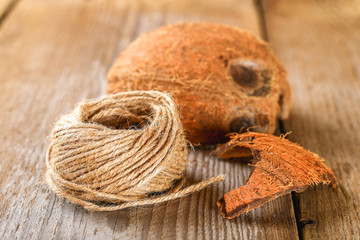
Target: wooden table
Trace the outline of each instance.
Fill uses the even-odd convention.
[[[231,0],[188,0],[184,1],[162,0],[153,1],[147,0],[118,1],[104,0],[0,0],[0,140],[0,239],[209,239],[359,239],[360,233],[360,67],[360,1],[267,0],[263,1]],[[327,164],[332,167],[339,180],[339,187],[334,190],[325,186],[312,187],[303,193],[284,196],[232,221],[224,220],[218,212],[216,202],[225,192],[244,184],[251,170],[249,166],[233,161],[223,161],[209,155],[209,149],[199,149],[191,153],[186,175],[194,182],[222,173],[228,173],[226,181],[211,186],[204,190],[176,201],[113,212],[91,213],[56,196],[44,183],[45,155],[48,144],[47,137],[54,123],[61,115],[69,112],[77,102],[85,98],[92,98],[105,94],[107,71],[122,49],[138,36],[165,24],[174,23],[180,21],[206,21],[229,24],[247,29],[268,40],[287,70],[293,93],[293,105],[290,118],[280,124],[283,132],[293,131],[289,138],[327,159]]]

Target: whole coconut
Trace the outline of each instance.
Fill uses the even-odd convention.
[[[171,93],[180,110],[181,119],[190,142],[194,144],[212,144],[227,141],[226,133],[243,131],[250,127],[252,131],[271,133],[275,131],[277,118],[283,119],[288,117],[290,105],[290,88],[286,78],[286,72],[272,51],[266,43],[247,32],[237,28],[213,23],[181,23],[162,27],[152,32],[142,35],[125,49],[120,55],[108,73],[108,93],[136,90],[157,90]]]

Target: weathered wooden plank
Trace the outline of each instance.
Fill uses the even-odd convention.
[[[100,239],[182,239],[186,238],[193,239],[297,239],[297,230],[290,196],[278,199],[233,221],[224,220],[218,212],[216,201],[227,191],[243,184],[250,173],[251,168],[235,161],[223,161],[209,155],[209,149],[198,150],[191,153],[186,175],[191,183],[222,173],[229,173],[225,183],[216,184],[200,192],[173,202],[106,213],[91,213],[58,197],[48,189],[43,180],[45,165],[46,138],[54,122],[63,114],[69,112],[77,102],[85,98],[95,97],[105,93],[106,83],[106,73],[112,62],[123,48],[138,35],[156,28],[164,24],[183,20],[200,21],[212,21],[241,26],[259,34],[259,25],[254,5],[248,1],[222,1],[218,0],[206,1],[73,1],[69,0],[57,1],[27,0],[19,3],[0,30],[0,133],[0,164],[0,238],[5,239]]]
[[[359,164],[360,152],[359,148],[360,116],[359,108],[360,98],[360,73],[359,69],[360,61],[360,1],[292,1],[278,0],[276,1],[264,1],[264,8],[266,24],[270,42],[287,69],[293,92],[293,106],[290,118],[284,125],[286,131],[294,131],[289,137],[327,159],[327,164],[332,167],[339,180],[339,187],[334,190],[325,186],[307,190],[305,193],[297,195],[299,203],[299,221],[304,239],[358,239],[360,235],[360,183]]]

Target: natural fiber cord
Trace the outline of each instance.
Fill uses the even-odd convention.
[[[86,101],[78,105],[73,112],[62,117],[56,124],[52,132],[51,141],[47,155],[47,184],[60,196],[87,209],[94,211],[109,211],[172,200],[201,189],[213,183],[224,180],[224,175],[218,176],[180,190],[185,181],[183,174],[186,168],[187,154],[187,145],[181,123],[174,103],[168,94],[156,91],[135,91],[115,94],[98,99]]]

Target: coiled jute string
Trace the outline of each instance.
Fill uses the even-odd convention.
[[[194,185],[182,188],[185,179],[183,175],[186,167],[187,157],[187,144],[175,104],[168,94],[156,91],[136,91],[109,95],[99,99],[85,101],[77,106],[72,113],[64,116],[56,123],[51,135],[51,140],[47,155],[47,183],[59,196],[93,211],[111,211],[136,206],[158,203],[178,198],[204,188],[210,184],[223,180],[224,176],[220,175]]]

